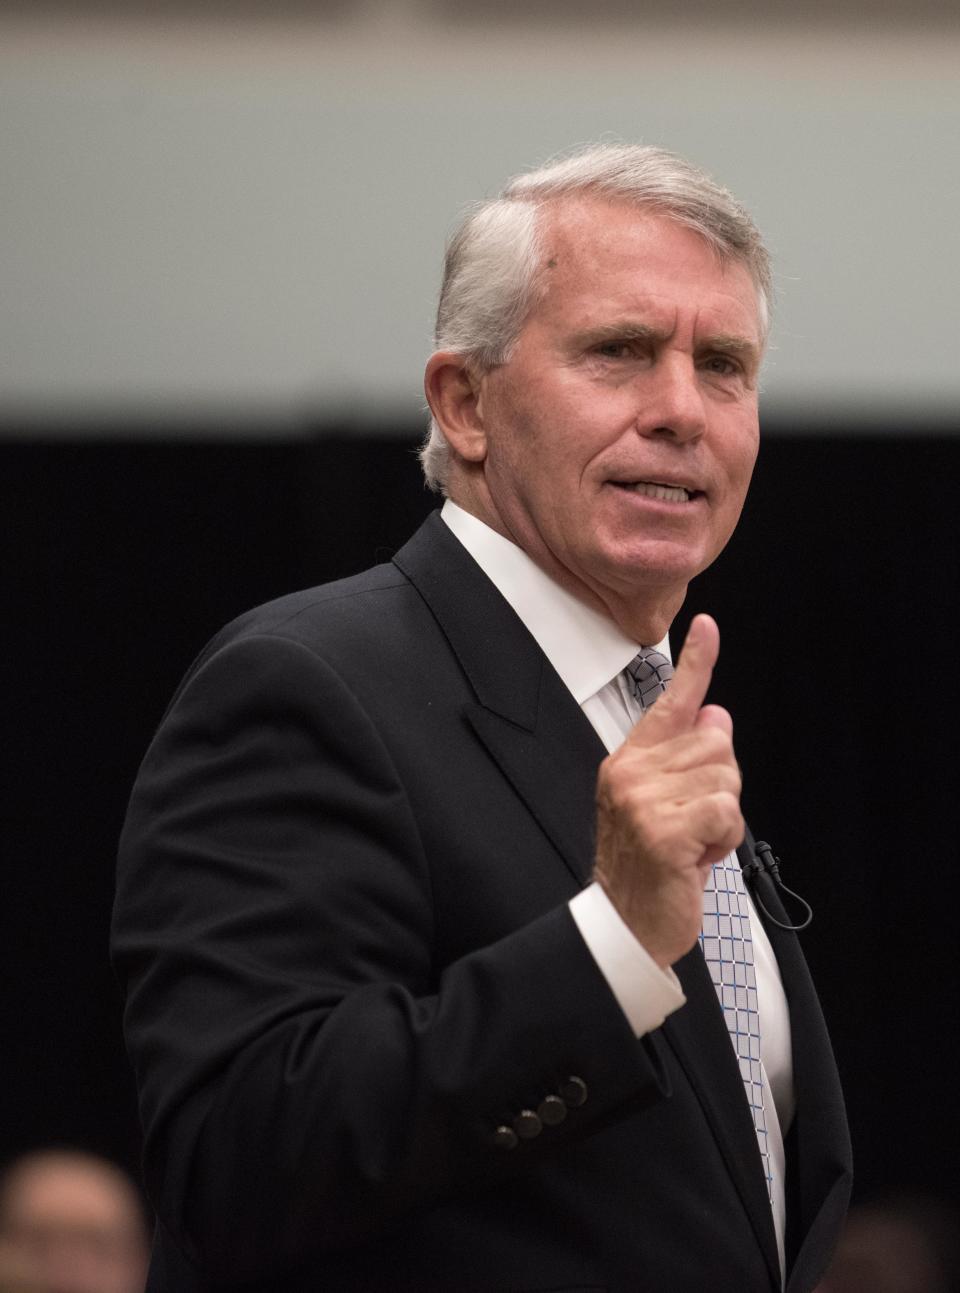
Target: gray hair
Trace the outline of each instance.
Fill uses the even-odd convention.
[[[722,259],[742,262],[755,283],[762,336],[767,332],[772,291],[771,261],[755,223],[733,195],[687,161],[656,146],[595,144],[513,178],[497,197],[472,206],[447,247],[435,331],[435,349],[460,353],[477,374],[507,361],[526,319],[544,291],[539,215],[547,202],[572,195],[592,194],[655,209],[700,234]],[[419,454],[428,487],[446,493],[451,459],[450,447],[434,418]]]

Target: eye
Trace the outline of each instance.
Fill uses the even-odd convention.
[[[716,354],[707,357],[702,366],[710,372],[723,376],[735,376],[743,372],[742,365],[738,361],[727,355]]]
[[[629,341],[610,340],[598,344],[593,352],[603,358],[616,359],[630,358],[635,352],[634,344]]]

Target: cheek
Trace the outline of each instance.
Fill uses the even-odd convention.
[[[756,437],[751,443],[743,459],[741,480],[743,493],[745,494],[750,483],[757,460],[759,445]]]
[[[733,484],[744,490],[749,483],[757,457],[759,442],[759,438],[755,420],[751,420],[749,424],[735,427],[729,435],[728,444],[729,448],[726,457],[726,465],[728,477]]]
[[[730,478],[733,487],[731,493],[742,501],[752,476],[756,455],[752,452],[745,452],[731,465]]]
[[[559,499],[568,494],[583,472],[587,447],[582,432],[559,419],[546,420],[536,417],[514,422],[508,444],[503,446],[500,462],[502,472],[512,477],[518,490],[544,498],[555,497]]]

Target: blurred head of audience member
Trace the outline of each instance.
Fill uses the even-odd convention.
[[[135,1187],[121,1169],[100,1157],[72,1150],[44,1150],[25,1155],[9,1165],[0,1177],[0,1293],[142,1293],[146,1279],[148,1244],[143,1210]]]
[[[887,1202],[859,1206],[851,1210],[829,1272],[817,1289],[817,1293],[960,1293],[960,1252],[956,1209],[943,1201],[929,1198],[907,1197]]]

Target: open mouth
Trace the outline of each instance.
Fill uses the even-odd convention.
[[[686,503],[695,498],[702,496],[702,491],[688,489],[678,485],[652,481],[614,481],[613,484],[624,490],[657,500],[680,503]]]

